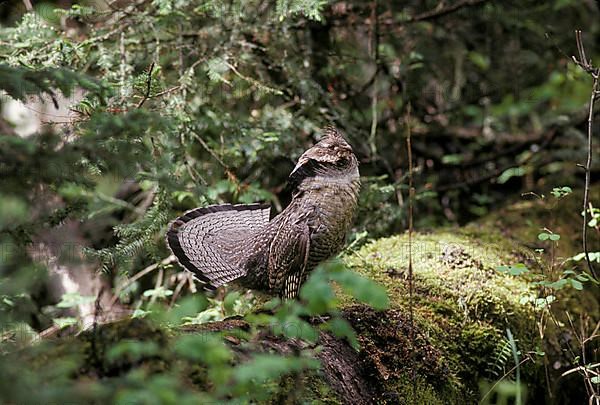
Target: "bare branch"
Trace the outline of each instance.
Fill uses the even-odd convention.
[[[371,53],[375,66],[375,72],[373,82],[371,104],[371,108],[372,120],[369,138],[369,143],[372,159],[377,159],[377,149],[376,140],[378,119],[377,108],[378,102],[377,73],[379,69],[379,27],[377,11],[378,5],[377,0],[372,2],[371,19],[372,26],[371,31],[371,39],[370,41]]]
[[[587,159],[584,167],[585,175],[585,180],[583,206],[583,222],[582,229],[583,249],[589,271],[594,278],[598,281],[598,277],[590,259],[587,241],[587,234],[588,222],[587,218],[589,197],[590,180],[592,160],[592,142],[594,103],[597,96],[600,92],[600,68],[593,66],[592,61],[587,59],[582,38],[582,32],[576,29],[576,42],[579,59],[572,55],[573,61],[585,71],[592,76],[593,82],[589,105],[588,115],[587,140]]]
[[[411,105],[409,102],[406,112],[407,136],[406,140],[408,159],[408,176],[409,184],[408,207],[408,271],[409,293],[410,338],[410,342],[414,342],[414,282],[412,248],[413,222],[413,204],[415,191],[413,181],[413,163],[411,137]],[[415,367],[412,367],[412,381],[413,395],[415,394],[416,386],[416,371]]]
[[[28,12],[29,12],[33,11],[33,7],[31,1],[29,0],[23,0],[23,3],[27,11]]]
[[[425,21],[430,20],[444,16],[452,13],[462,8],[471,6],[475,6],[483,3],[488,0],[463,0],[455,3],[451,5],[444,7],[444,2],[440,2],[434,9],[411,17],[408,21],[410,22]]]

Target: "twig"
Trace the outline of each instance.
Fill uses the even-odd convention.
[[[378,4],[377,0],[372,2],[371,21],[372,26],[371,31],[371,44],[370,42],[372,58],[375,64],[375,73],[373,77],[371,108],[372,121],[371,126],[369,140],[369,146],[371,151],[371,155],[372,160],[375,160],[377,156],[377,150],[376,139],[378,119],[377,117],[378,91],[377,87],[378,83],[377,77],[379,62],[379,53],[378,49],[379,41],[379,27],[377,11]]]
[[[61,327],[56,324],[53,324],[53,325],[39,333],[38,338],[41,339],[46,339],[51,337],[58,333],[61,329]]]
[[[597,363],[590,366],[578,366],[567,371],[560,375],[562,377],[566,376],[575,372],[582,371],[588,371],[593,367],[597,367],[600,363]],[[597,372],[593,372],[593,374],[597,375],[598,374]]]
[[[105,195],[99,192],[95,194],[100,201],[106,202],[131,211],[137,213],[138,215],[142,215],[146,212],[144,210],[126,201],[110,196]],[[89,192],[85,192],[84,195],[92,197],[94,194]]]
[[[237,183],[237,177],[231,170],[228,165],[225,164],[223,160],[219,157],[201,137],[192,130],[190,130],[190,134],[197,140],[198,140],[204,149],[221,165],[225,172],[228,177],[229,178]]]
[[[587,232],[588,222],[587,218],[589,195],[590,181],[592,158],[592,142],[593,120],[594,103],[597,96],[600,95],[600,89],[599,85],[600,79],[600,68],[594,67],[591,61],[587,59],[582,39],[582,32],[579,30],[575,30],[579,60],[574,56],[572,56],[573,61],[592,77],[593,82],[589,105],[587,135],[587,158],[585,166],[582,166],[585,172],[584,200],[583,201],[583,223],[582,230],[583,248],[586,261],[589,270],[594,279],[598,281],[598,277],[590,259],[587,241]]]
[[[149,99],[153,99],[161,96],[175,91],[180,89],[181,87],[181,85],[176,85],[178,86],[175,86],[157,93],[146,98]],[[134,97],[139,98],[144,98],[144,96],[136,95],[134,95]]]
[[[410,102],[407,106],[406,120],[407,128],[407,135],[408,171],[409,188],[408,205],[408,270],[409,292],[409,317],[410,327],[409,338],[412,344],[414,344],[414,309],[413,294],[414,296],[413,275],[412,248],[413,218],[413,201],[414,197],[413,176],[412,148],[411,141],[411,125],[410,121],[411,113],[411,106]],[[413,360],[412,375],[413,398],[416,394],[416,371]],[[412,351],[413,355],[416,351]]]
[[[110,303],[109,310],[112,308],[117,301],[121,292],[130,285],[145,275],[153,271],[159,267],[175,262],[176,259],[174,255],[170,255],[159,263],[156,263],[147,267],[130,278],[124,283],[117,288],[113,297]]]
[[[146,92],[143,97],[140,101],[137,106],[137,108],[141,108],[142,106],[145,102],[150,96],[151,89],[152,73],[155,65],[153,61],[149,68],[146,84],[147,84]]]
[[[171,298],[171,303],[170,301],[169,307],[173,307],[174,304],[186,283],[188,282],[188,271],[180,273],[181,279],[178,283]]]
[[[597,378],[600,374],[599,372],[593,369],[600,367],[600,363],[588,364],[586,357],[587,348],[586,347],[587,342],[594,340],[597,336],[597,333],[600,328],[600,321],[596,326],[590,336],[585,337],[589,318],[586,317],[585,322],[582,314],[580,317],[580,331],[578,334],[570,315],[567,311],[566,313],[572,332],[579,344],[581,354],[577,356],[573,353],[572,354],[574,358],[578,358],[580,359],[576,362],[581,364],[580,366],[574,367],[561,374],[559,379],[578,371],[583,379],[589,399],[589,403],[592,404],[592,399],[599,399],[600,395],[595,384],[592,381],[593,378]]]
[[[497,381],[495,383],[481,399],[480,398],[479,404],[485,403],[484,402],[484,400],[491,394],[498,384],[499,384],[509,375],[515,370],[531,359],[529,355],[526,357],[520,362],[512,368],[509,370]]]
[[[451,13],[456,11],[464,7],[478,5],[483,3],[488,0],[463,0],[451,5],[444,7],[444,2],[440,2],[434,9],[417,15],[412,17],[407,21],[411,22],[424,21],[433,19],[444,16]]]
[[[93,323],[94,330],[97,328],[98,320],[101,315],[103,311],[101,303],[101,299],[104,292],[105,287],[103,284],[97,294],[94,304]]]
[[[255,86],[256,88],[261,89],[266,92],[272,93],[278,95],[284,94],[281,90],[274,88],[264,84],[257,80],[251,77],[244,75],[237,70],[235,66],[226,61],[225,60],[225,64],[231,69],[234,74],[243,80],[248,82]],[[231,83],[224,80],[224,82],[230,85]]]
[[[163,268],[159,268],[158,276],[157,277],[154,288],[154,291],[158,290],[161,286],[163,281],[164,276],[164,272]],[[157,296],[156,294],[153,294],[150,299],[149,304],[151,306],[155,303]]]
[[[182,87],[179,85],[173,87],[155,94],[148,98],[154,98],[159,97],[163,95],[180,89]]]
[[[23,3],[27,11],[28,12],[29,12],[33,11],[33,7],[31,1],[29,0],[23,0]]]
[[[94,309],[92,329],[92,334],[90,343],[91,347],[91,355],[90,362],[93,366],[97,367],[100,365],[100,361],[98,353],[97,341],[98,323],[98,318],[102,311],[101,302],[101,298],[103,294],[104,290],[104,286],[102,286],[99,291],[94,304]]]

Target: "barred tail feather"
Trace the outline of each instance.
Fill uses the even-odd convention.
[[[185,213],[171,223],[166,236],[167,244],[182,266],[193,273],[195,278],[205,283],[207,288],[214,289],[222,285],[245,275],[246,270],[239,265],[246,239],[251,235],[259,231],[269,222],[270,206],[262,204],[242,204],[236,205],[224,204],[193,209]]]

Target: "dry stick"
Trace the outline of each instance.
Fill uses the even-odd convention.
[[[371,108],[372,120],[369,141],[369,146],[371,150],[371,157],[374,161],[377,155],[376,137],[378,120],[377,117],[378,91],[377,86],[378,82],[377,80],[379,61],[378,43],[379,33],[379,28],[377,10],[378,4],[377,0],[372,2],[371,22],[372,26],[371,33],[371,51],[375,64],[375,73],[373,79],[373,90]]]
[[[595,384],[592,384],[590,374],[589,376],[590,371],[597,375],[597,373],[591,370],[594,365],[587,364],[586,355],[586,350],[585,346],[589,338],[585,338],[586,332],[585,333],[586,327],[585,327],[582,315],[580,315],[580,331],[578,334],[572,319],[569,313],[567,311],[566,313],[572,332],[579,344],[581,349],[581,359],[580,361],[583,365],[570,370],[562,374],[561,378],[575,371],[579,371],[583,378],[587,393],[590,399],[589,403],[591,404],[593,398],[598,398],[598,394],[596,391]],[[592,333],[592,336],[598,331],[598,325]]]
[[[152,99],[157,98],[164,95],[178,90],[183,86],[179,85],[176,85],[178,86],[175,86],[157,93],[146,98],[148,99]],[[143,96],[135,95],[132,97],[140,98],[144,98]]]
[[[588,127],[588,131],[587,158],[585,168],[585,182],[583,208],[583,225],[582,229],[583,247],[588,267],[594,278],[598,279],[597,275],[590,259],[587,243],[587,217],[589,197],[589,193],[592,157],[592,140],[593,118],[594,101],[599,91],[599,76],[598,73],[593,76],[593,88],[589,104]]]
[[[155,291],[160,288],[163,282],[164,276],[164,272],[163,268],[159,268],[159,272],[157,278],[154,288]],[[149,304],[151,306],[155,303],[157,296],[156,294],[153,294],[150,299]]]
[[[589,256],[587,240],[587,217],[592,157],[592,141],[593,119],[594,103],[596,98],[600,93],[599,80],[600,82],[600,69],[593,66],[590,60],[587,59],[582,39],[582,32],[576,29],[576,43],[578,51],[579,59],[572,55],[572,60],[593,78],[593,85],[589,103],[587,137],[588,138],[587,149],[587,160],[585,166],[579,165],[585,172],[585,179],[583,209],[583,223],[582,230],[583,248],[586,261],[589,270],[594,279],[598,280],[598,276],[595,271]]]
[[[406,122],[407,120],[407,144],[409,179],[408,217],[408,226],[409,230],[408,239],[408,266],[409,288],[409,317],[410,327],[409,338],[413,345],[415,344],[414,337],[414,325],[413,292],[413,274],[412,251],[413,216],[413,201],[414,197],[413,176],[412,148],[411,141],[411,126],[410,122],[411,112],[411,104],[409,103],[407,107]],[[416,368],[414,364],[414,359],[415,349],[412,352],[413,359],[412,370],[412,378],[413,398],[416,394]]]
[[[151,97],[148,98],[156,98],[169,93],[180,89],[182,85],[178,85],[173,87],[155,94]],[[184,91],[185,93],[185,88]],[[184,96],[185,98],[185,95]]]
[[[31,1],[29,0],[23,0],[23,3],[27,11],[28,12],[29,12],[33,11],[33,7]]]
[[[183,289],[183,288],[188,281],[186,272],[185,274],[184,272],[181,279],[177,285],[172,296],[171,301],[169,305],[170,309],[174,304],[179,295]]]

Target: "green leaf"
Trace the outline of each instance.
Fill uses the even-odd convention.
[[[555,187],[551,192],[551,194],[555,197],[560,198],[572,193],[572,189],[569,187],[567,186],[563,186],[565,187]]]
[[[300,291],[300,298],[305,301],[308,312],[312,315],[324,314],[334,306],[335,298],[334,292],[330,285],[328,275],[322,269],[316,269],[309,279],[305,282]]]
[[[369,279],[361,276],[349,270],[333,273],[331,277],[335,281],[340,284],[343,290],[358,300],[371,306],[376,309],[382,310],[389,308],[389,298],[384,287]]]
[[[243,384],[254,382],[261,384],[287,374],[305,369],[318,369],[320,364],[318,360],[311,358],[286,357],[266,354],[260,354],[254,356],[251,360],[236,367],[233,374],[236,383]]]
[[[236,291],[234,291],[227,294],[223,301],[223,306],[225,314],[229,315],[234,313],[234,307],[236,303],[240,298],[240,293]]]
[[[160,352],[160,348],[156,342],[152,341],[123,340],[119,342],[108,350],[106,357],[109,362],[113,362],[121,358],[126,358],[130,361],[136,361],[142,358],[152,356],[157,354]]]
[[[567,285],[568,281],[567,279],[563,278],[547,285],[549,286],[547,287],[559,290],[563,288]]]
[[[307,322],[294,314],[286,315],[286,309],[283,309],[278,313],[284,316],[280,319],[275,319],[270,325],[272,332],[276,335],[282,335],[288,338],[302,339],[303,340],[314,343],[318,337],[318,333],[316,329]]]
[[[558,234],[551,234],[547,237],[551,240],[554,241],[558,241],[560,239],[560,235]]]
[[[600,252],[589,252],[589,255],[590,261],[595,262],[593,261],[600,263]],[[582,252],[570,258],[571,260],[576,261],[581,261],[581,260],[585,259],[585,253]]]
[[[570,282],[573,288],[574,288],[577,290],[583,290],[583,284],[579,281],[575,279],[569,279]]]
[[[450,165],[455,165],[459,164],[464,160],[464,156],[459,154],[451,154],[447,155],[442,156],[442,163]]]
[[[61,329],[69,326],[76,325],[78,322],[77,318],[71,317],[63,317],[61,318],[57,318],[53,319],[54,324],[55,324]]]
[[[72,293],[67,293],[63,294],[60,302],[56,306],[60,308],[69,308],[76,307],[81,305],[90,303],[95,301],[95,297],[91,296],[82,296],[77,292]]]
[[[326,330],[330,330],[334,335],[340,338],[346,338],[350,344],[357,351],[361,348],[357,339],[356,334],[349,322],[342,318],[336,316],[326,322],[323,326]]]
[[[526,172],[525,168],[521,167],[513,167],[515,168],[510,168],[501,173],[497,180],[498,184],[503,184],[505,183],[513,177],[520,177],[526,174]]]
[[[550,236],[548,233],[543,232],[537,235],[539,240],[544,241],[548,240]]]
[[[203,294],[194,294],[178,301],[174,307],[169,311],[165,313],[162,320],[170,324],[181,324],[191,317],[193,317],[207,308],[208,302]]]
[[[133,318],[143,318],[149,314],[151,314],[152,311],[148,311],[138,308],[136,309],[135,309],[132,315]]]
[[[473,51],[468,53],[468,57],[470,61],[480,69],[484,71],[488,70],[490,65],[490,60],[489,56]]]
[[[172,295],[173,293],[171,290],[167,289],[163,286],[159,286],[159,287],[155,289],[151,289],[144,291],[143,296],[146,297],[151,297],[155,296],[157,298],[165,298]]]
[[[548,307],[555,301],[556,301],[556,297],[553,295],[549,295],[549,296],[541,298],[537,298],[535,301],[535,305],[536,309],[542,309]]]
[[[217,334],[203,333],[196,335],[187,335],[179,337],[174,345],[176,354],[194,361],[199,361],[209,366],[221,365],[229,362],[232,358],[231,352]]]
[[[527,272],[529,272],[529,269],[522,263],[518,263],[514,265],[502,266],[495,267],[497,268],[495,269],[503,273],[507,273],[514,276],[518,276]]]

